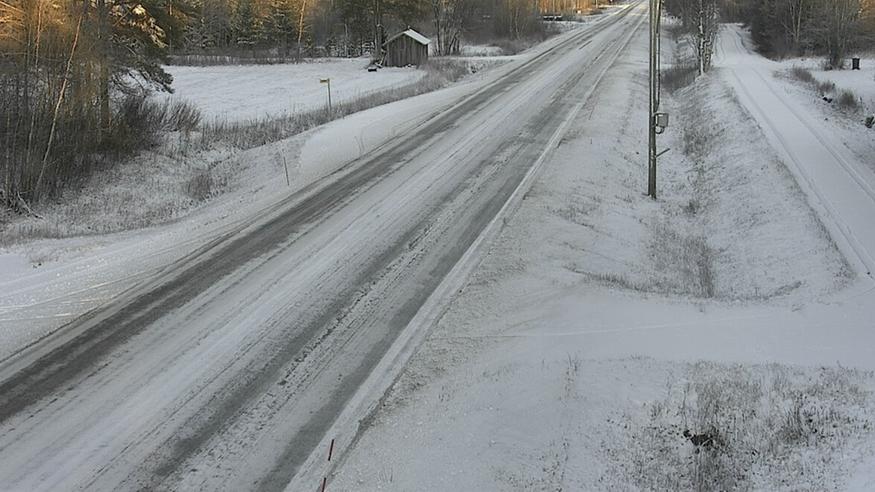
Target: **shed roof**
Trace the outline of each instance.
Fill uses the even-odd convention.
[[[394,35],[385,41],[385,44],[395,40],[402,36],[407,36],[413,39],[419,43],[425,45],[430,44],[430,39],[427,38],[413,29],[408,29],[404,31]]]

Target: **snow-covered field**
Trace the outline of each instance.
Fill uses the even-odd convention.
[[[169,66],[164,68],[173,76],[173,94],[158,94],[157,98],[170,98],[191,102],[200,109],[206,122],[221,121],[246,121],[317,109],[327,106],[327,85],[320,83],[320,79],[330,78],[332,102],[337,103],[361,97],[373,92],[412,83],[425,76],[425,71],[412,68],[385,68],[375,72],[368,72],[366,68],[369,62],[365,59],[315,59],[300,63],[261,65],[216,66],[197,67],[189,66]]]

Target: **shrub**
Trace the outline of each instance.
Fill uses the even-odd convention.
[[[801,67],[796,66],[791,69],[791,74],[797,79],[801,81],[806,83],[813,84],[818,83],[812,73],[808,69]]]
[[[818,91],[822,94],[827,94],[835,92],[836,88],[835,84],[830,81],[825,81],[823,82],[816,83]]]
[[[854,110],[858,109],[860,105],[858,99],[852,91],[847,90],[843,90],[839,96],[837,101],[840,108],[847,110]]]
[[[202,117],[199,109],[190,103],[182,101],[173,101],[166,103],[168,106],[166,111],[165,124],[167,130],[172,131],[177,131],[188,132],[196,130],[201,123]]]
[[[162,134],[168,131],[193,131],[199,126],[201,119],[200,111],[190,103],[179,101],[156,102],[148,99],[144,96],[128,96],[121,102],[109,132],[102,143],[103,148],[117,156],[128,154],[153,146],[158,143]]]

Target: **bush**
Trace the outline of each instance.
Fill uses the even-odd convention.
[[[817,82],[815,78],[812,73],[808,69],[801,67],[796,66],[791,69],[791,74],[797,79],[803,82],[810,84],[816,84]]]
[[[200,111],[196,107],[186,102],[174,101],[154,102],[143,96],[128,96],[120,104],[109,133],[102,143],[102,147],[108,152],[112,152],[116,156],[128,154],[156,145],[159,141],[162,134],[168,131],[193,131],[199,126],[201,119]]]
[[[837,101],[840,108],[847,110],[855,110],[859,109],[860,105],[858,100],[854,93],[848,90],[843,90],[839,96]]]
[[[822,94],[826,94],[835,93],[836,87],[834,83],[830,81],[826,81],[817,83],[816,84],[818,91]]]
[[[165,126],[168,131],[175,131],[188,132],[196,130],[200,125],[202,118],[200,111],[197,107],[187,102],[177,101],[167,102],[165,121]]]

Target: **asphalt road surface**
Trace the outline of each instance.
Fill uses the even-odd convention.
[[[524,60],[459,103],[254,219],[251,227],[217,239],[197,253],[169,267],[159,279],[137,287],[106,308],[83,317],[4,367],[0,375],[0,490],[204,489],[209,490],[284,489],[349,400],[431,293],[505,203],[576,102],[590,90],[598,72],[624,54],[624,41],[633,30],[642,29],[647,7],[640,3],[565,37],[551,49]]]

